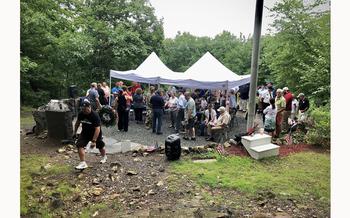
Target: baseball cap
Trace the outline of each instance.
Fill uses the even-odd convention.
[[[219,112],[224,112],[226,110],[225,107],[222,106],[216,110]]]
[[[84,100],[82,104],[83,107],[87,107],[91,106],[91,104],[89,100],[85,99]]]
[[[302,96],[305,96],[304,93],[301,93],[296,97],[299,98]]]
[[[288,87],[285,87],[284,86],[283,91],[288,91],[289,90]]]

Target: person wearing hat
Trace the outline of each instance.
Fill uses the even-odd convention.
[[[214,133],[219,132],[223,130],[228,127],[229,123],[231,119],[231,118],[228,112],[227,112],[225,107],[221,106],[217,111],[220,113],[219,117],[214,125],[208,125],[208,133],[209,137],[205,139],[208,141],[212,141],[214,140],[213,135]]]
[[[299,100],[299,115],[298,120],[301,122],[305,120],[307,116],[307,112],[309,108],[310,104],[309,106],[309,100],[305,97],[304,93],[300,93],[297,97]]]
[[[80,161],[79,165],[74,168],[81,170],[87,168],[88,166],[85,160],[85,148],[90,141],[91,143],[91,148],[97,147],[101,154],[102,158],[100,163],[106,163],[107,159],[106,153],[104,148],[105,144],[102,139],[101,121],[99,116],[96,112],[92,110],[90,101],[84,100],[82,107],[82,111],[78,115],[77,120],[75,124],[74,134],[74,138],[76,137],[77,131],[81,123],[82,125],[82,130],[76,143],[78,150]]]
[[[284,87],[283,90],[283,96],[286,102],[286,106],[284,111],[283,114],[283,119],[282,128],[283,132],[287,132],[289,128],[288,119],[291,115],[292,106],[293,96],[288,87]]]
[[[276,94],[276,95],[275,103],[277,111],[276,118],[276,130],[275,137],[277,137],[278,138],[280,133],[281,133],[282,120],[283,116],[283,111],[284,111],[286,106],[286,102],[283,96],[283,90],[281,89],[277,89]]]

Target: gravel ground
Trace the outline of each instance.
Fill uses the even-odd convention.
[[[116,126],[107,128],[102,126],[102,132],[105,137],[112,137],[118,141],[129,140],[132,142],[137,143],[148,146],[153,145],[157,143],[160,145],[164,143],[167,136],[174,133],[174,128],[167,128],[170,124],[170,119],[167,114],[163,119],[163,124],[162,128],[163,134],[159,135],[154,134],[151,129],[149,130],[146,129],[144,124],[137,124],[132,118],[129,123],[129,128],[128,132],[118,132]],[[246,122],[245,117],[244,119],[245,114],[241,112],[237,112],[236,121],[234,121],[234,125],[228,136],[228,137],[233,139],[235,134],[245,132],[246,128]],[[207,143],[204,136],[198,136],[197,134],[196,141],[187,140],[187,141],[181,138],[181,144],[183,146],[190,147],[195,146],[206,145]],[[262,125],[261,115],[256,115],[256,122],[258,122],[260,128]],[[184,135],[181,133],[181,137]]]

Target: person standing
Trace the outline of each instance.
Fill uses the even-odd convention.
[[[304,93],[301,93],[297,96],[299,100],[299,119],[298,117],[299,122],[303,122],[307,118],[308,112],[310,106],[309,101],[305,96]]]
[[[195,136],[195,132],[194,128],[196,115],[196,107],[194,99],[192,98],[190,93],[188,92],[185,93],[185,98],[187,102],[186,104],[185,111],[185,121],[186,125],[185,127],[186,131],[186,135],[184,137],[185,140],[190,140],[188,139],[195,140],[196,140]]]
[[[166,104],[165,103],[165,107],[168,107],[170,109],[170,113],[171,125],[168,127],[171,128],[175,127],[175,124],[177,113],[178,98],[175,96],[174,92],[170,91],[170,97]]]
[[[155,94],[155,88],[154,86],[150,86],[150,91],[146,96],[145,100],[146,104],[146,114],[145,121],[146,129],[150,129],[152,126],[152,119],[153,121],[152,114],[152,104],[151,106],[150,101],[151,97]]]
[[[283,96],[286,102],[286,107],[283,113],[283,119],[282,128],[283,132],[287,132],[289,128],[288,119],[290,117],[292,108],[292,102],[293,98],[292,94],[288,88],[289,87],[284,87],[283,90]]]
[[[290,117],[293,121],[296,116],[297,118],[298,110],[299,102],[297,100],[294,95],[293,93],[292,95],[292,99],[293,97],[292,104],[291,115]]]
[[[150,100],[150,104],[152,105],[153,118],[152,123],[152,132],[157,134],[158,135],[162,134],[161,128],[162,126],[162,119],[164,111],[164,104],[165,106],[164,100],[161,95],[161,90],[157,90],[155,94],[155,95],[152,96]]]
[[[179,95],[178,102],[177,106],[178,110],[176,122],[176,127],[175,129],[176,133],[179,133],[182,128],[182,122],[184,119],[184,112],[186,105],[186,98],[185,98],[183,90],[179,90]]]
[[[119,131],[123,131],[123,129],[126,133],[128,130],[128,119],[127,114],[128,116],[127,109],[127,102],[124,93],[123,95],[123,90],[119,90],[119,93],[117,98],[115,107],[117,108],[118,118],[118,129]]]
[[[82,111],[78,115],[74,130],[74,138],[76,137],[77,131],[81,123],[82,125],[82,130],[76,143],[78,150],[79,157],[80,161],[79,165],[74,168],[81,170],[87,168],[88,166],[85,160],[85,148],[91,141],[91,148],[97,147],[101,154],[102,158],[100,163],[105,163],[107,160],[106,152],[104,148],[105,144],[102,139],[101,121],[99,116],[97,112],[93,111],[91,107],[91,103],[87,100],[85,100],[82,105]]]
[[[276,116],[277,112],[275,104],[275,100],[274,98],[270,98],[270,105],[263,110],[263,113],[265,116],[264,128],[265,132],[266,132],[273,137],[274,137],[274,132],[276,128]]]
[[[286,102],[283,96],[283,90],[281,89],[277,89],[276,93],[276,97],[275,102],[277,111],[276,116],[276,126],[275,137],[279,137],[279,135],[281,132],[282,123],[283,119],[283,111],[284,111],[286,106]]]
[[[106,82],[102,82],[102,86],[101,88],[103,89],[105,98],[106,98],[107,103],[109,103],[110,93],[111,91],[109,87]]]
[[[135,112],[135,119],[137,124],[142,123],[143,119],[142,118],[142,114],[144,106],[144,98],[142,94],[142,90],[141,88],[137,88],[133,97],[133,105]]]
[[[262,106],[262,111],[264,111],[267,107],[271,105],[270,100],[270,99],[274,98],[273,91],[272,87],[270,85],[267,90],[262,92],[263,93],[259,96],[261,96]],[[263,122],[264,124],[265,122],[265,113],[262,114]]]
[[[91,82],[90,88],[87,92],[87,96],[86,96],[89,101],[91,105],[91,108],[95,111],[99,108],[101,108],[101,105],[99,99],[99,95],[97,89],[97,83],[93,82],[92,84]]]
[[[99,101],[101,105],[107,105],[107,103],[108,103],[106,98],[105,97],[105,93],[103,89],[102,90],[102,85],[103,84],[99,83],[97,85],[97,90],[99,97]]]

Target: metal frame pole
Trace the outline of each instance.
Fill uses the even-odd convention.
[[[111,106],[111,93],[109,93],[109,106]],[[110,74],[110,82],[109,80],[110,87],[109,85],[110,92],[112,88],[111,85],[111,72]]]
[[[262,20],[263,10],[264,0],[256,0],[255,18],[254,29],[253,42],[253,46],[251,64],[251,72],[250,83],[249,98],[248,113],[247,126],[247,130],[253,127],[254,126],[255,112],[255,104],[257,83],[258,71],[259,49],[260,40],[261,32]]]

